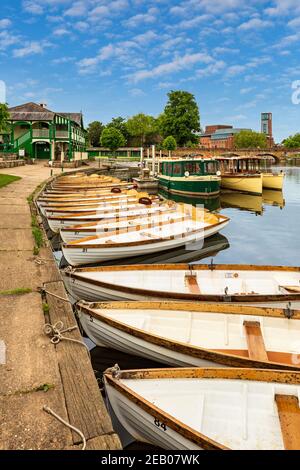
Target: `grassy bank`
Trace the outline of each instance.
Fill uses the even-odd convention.
[[[20,180],[21,178],[16,176],[3,174],[0,174],[0,188],[1,188],[13,182]]]

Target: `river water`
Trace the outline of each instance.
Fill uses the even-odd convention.
[[[214,255],[210,254],[198,261],[205,264],[212,258],[215,263],[260,264],[300,266],[300,166],[290,166],[282,167],[277,166],[272,168],[275,172],[282,170],[286,173],[283,191],[265,190],[262,196],[245,195],[235,191],[222,191],[220,198],[207,201],[204,205],[209,209],[230,217],[230,222],[221,233],[227,240],[227,246],[223,246],[219,252]],[[188,203],[199,204],[199,200],[188,199]],[[196,254],[193,262],[197,262]]]

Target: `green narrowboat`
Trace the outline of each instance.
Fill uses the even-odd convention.
[[[193,196],[194,197],[214,197],[220,193],[221,177],[217,174],[218,170],[218,162],[213,159],[191,159],[193,160],[184,159],[182,160],[165,160],[160,162],[160,166],[161,170],[159,176],[159,187],[167,192],[176,194]]]

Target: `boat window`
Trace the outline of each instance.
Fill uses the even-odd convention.
[[[210,162],[206,162],[205,165],[205,172],[208,173],[215,173],[216,171],[216,166],[215,162],[211,161]]]
[[[168,176],[171,176],[172,174],[172,163],[168,163],[168,167],[167,172]]]
[[[201,175],[202,173],[201,165],[200,162],[189,162],[184,164],[184,173],[188,171],[190,175]]]
[[[177,163],[173,165],[173,175],[181,175],[181,164],[179,163]]]

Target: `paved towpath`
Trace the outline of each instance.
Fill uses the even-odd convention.
[[[43,406],[47,405],[70,422],[72,417],[76,421],[76,393],[80,394],[80,383],[86,381],[89,385],[90,396],[84,397],[83,402],[91,397],[94,416],[89,419],[89,410],[84,410],[86,430],[89,448],[119,448],[119,441],[112,429],[110,420],[107,414],[86,352],[78,344],[82,358],[83,368],[88,376],[83,378],[79,376],[65,379],[61,370],[66,361],[66,354],[62,359],[63,349],[72,343],[65,342],[64,346],[53,346],[43,332],[45,321],[41,296],[37,290],[42,283],[57,278],[59,274],[52,260],[50,248],[42,248],[39,257],[45,260],[42,264],[37,263],[37,259],[33,254],[34,242],[31,230],[31,213],[26,199],[38,185],[50,177],[50,169],[42,163],[2,170],[0,172],[18,176],[22,179],[0,189],[0,410],[0,449],[56,449],[75,448],[78,443],[71,431],[43,411]],[[22,295],[3,295],[1,292],[15,289],[30,289],[30,292]],[[102,428],[90,432],[88,428],[91,422],[97,423],[98,418]],[[46,383],[49,387],[49,391],[39,391]],[[53,174],[60,174],[61,170],[55,169]],[[76,369],[76,360],[74,374],[80,374]],[[68,316],[73,315],[67,303],[69,309]],[[66,386],[72,391],[66,393]],[[67,355],[72,351],[68,349]]]

